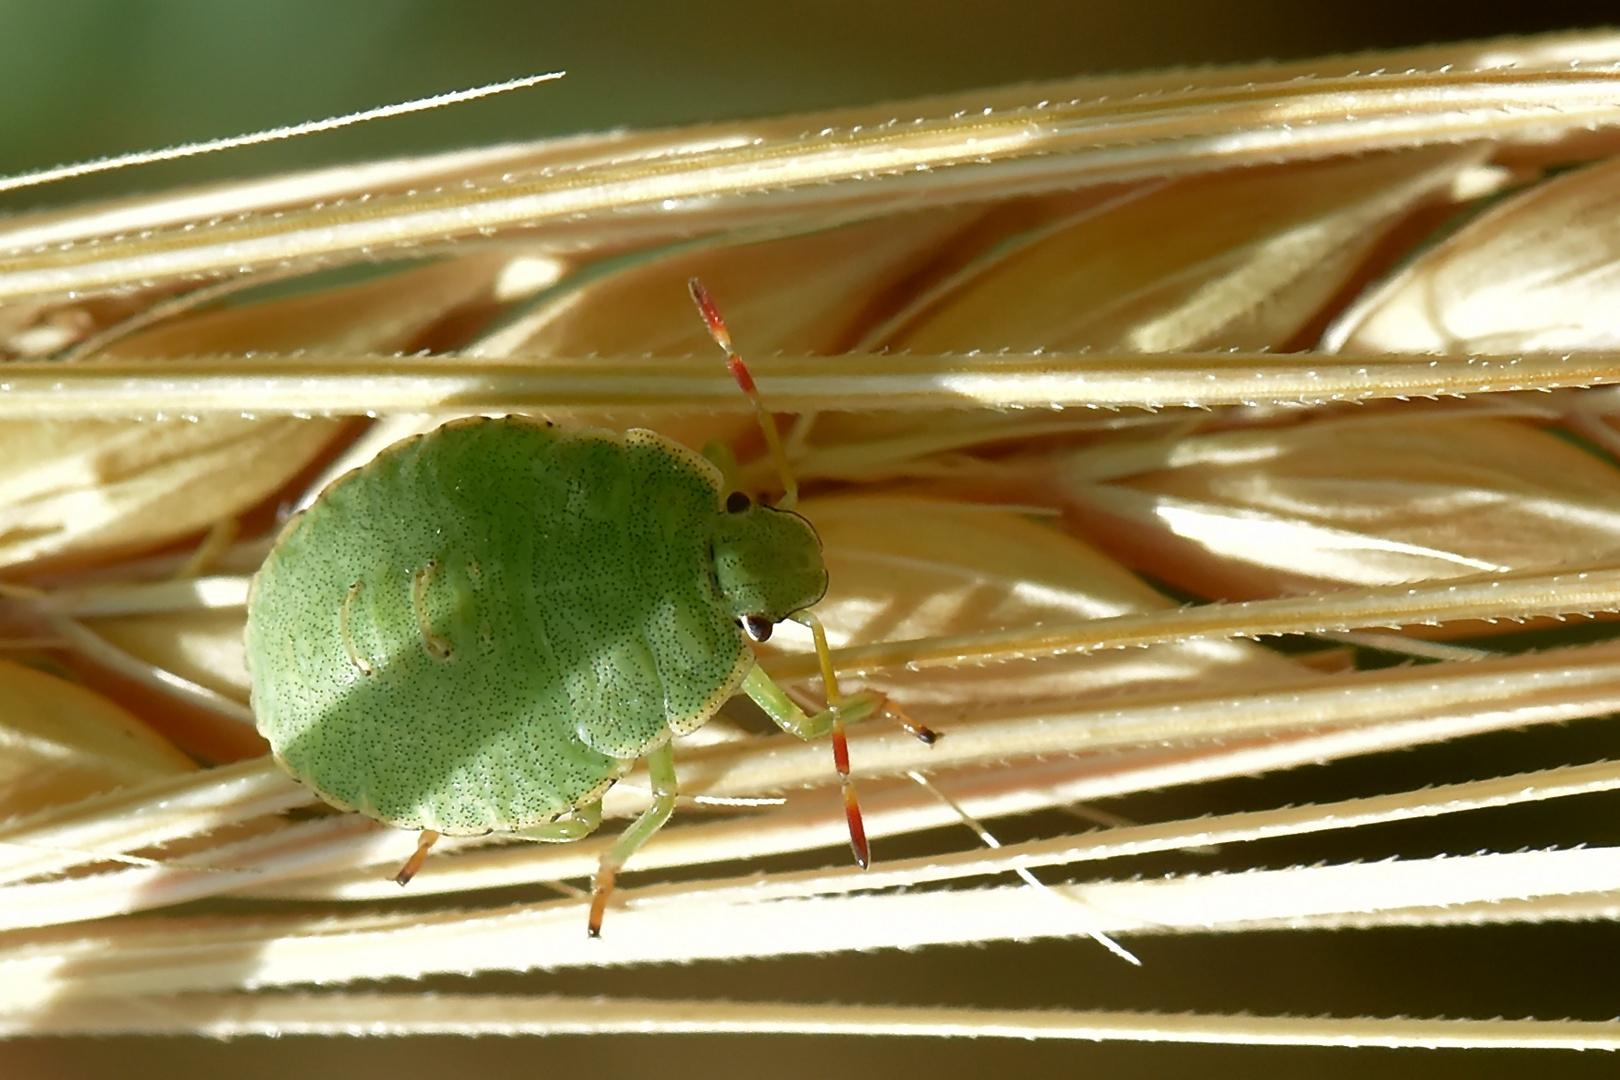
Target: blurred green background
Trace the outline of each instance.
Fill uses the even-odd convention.
[[[1030,0],[912,3],[597,0],[593,3],[402,0],[0,0],[0,174],[272,127],[543,71],[567,69],[565,81],[470,105],[262,147],[13,193],[0,202],[8,210],[176,183],[625,125],[658,125],[781,112],[1092,72],[1277,58],[1604,24],[1612,5],[1545,1],[1517,7],[1384,1],[1311,5],[1270,0]],[[1604,955],[1615,955],[1616,929],[1600,926],[1260,935],[1132,941],[1148,965],[1135,972],[1086,942],[607,973],[439,981],[442,990],[1036,1006],[1354,1014],[1612,1016],[1620,1011]],[[245,1040],[227,1045],[196,1039],[22,1040],[0,1044],[0,1076],[12,1080],[334,1077],[490,1077],[631,1072],[659,1080],[740,1075],[974,1077],[997,1071],[1117,1076],[1258,1075],[1481,1077],[1615,1075],[1616,1059],[1599,1055],[1382,1051],[731,1037],[625,1037],[608,1039]],[[1590,722],[1269,778],[1141,797],[1114,808],[1144,819],[1357,795],[1603,757],[1611,727]],[[1544,814],[1477,814],[1439,829],[1367,829],[1331,848],[1317,841],[1244,850],[1234,858],[1288,862],[1577,842],[1616,843],[1615,800],[1581,799]],[[1142,861],[1118,872],[1163,872]]]
[[[550,2],[532,0],[0,0],[0,174],[279,126],[539,72],[567,69],[566,80],[488,101],[223,155],[14,194],[3,206],[13,208],[181,181],[627,125],[659,125],[832,106],[1093,72],[1278,58],[1600,23],[1609,6],[1553,0],[1525,6],[1409,3],[1304,4],[1270,0],[1046,0],[895,2],[876,0],[726,0]]]

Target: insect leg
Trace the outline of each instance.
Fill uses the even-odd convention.
[[[832,734],[844,722],[857,722],[876,713],[883,699],[880,695],[865,692],[844,698],[840,706],[812,714],[807,713],[774,681],[757,665],[748,672],[741,689],[783,730],[809,742]]]
[[[597,800],[574,810],[569,818],[517,831],[513,834],[518,838],[540,842],[564,843],[582,839],[594,832],[600,826],[602,815],[601,801]]]
[[[791,615],[792,620],[802,624],[812,631],[815,649],[829,704],[835,711],[840,709],[852,720],[859,719],[876,711],[883,710],[893,715],[907,732],[926,744],[931,745],[939,738],[936,733],[908,716],[887,696],[875,691],[867,691],[847,699],[843,697],[832,662],[830,650],[823,625],[815,615],[807,610]],[[850,714],[851,706],[857,703],[864,705],[866,709],[857,716]]]
[[[436,830],[424,829],[419,835],[418,846],[410,858],[395,876],[393,880],[402,887],[409,883],[424,863],[431,848],[441,835]]]
[[[830,734],[832,738],[835,765],[840,777],[852,851],[857,864],[865,869],[870,863],[870,854],[855,789],[849,775],[848,749],[844,734],[844,720],[857,721],[876,712],[882,700],[877,694],[862,694],[840,699],[840,703],[812,716],[804,712],[757,664],[745,678],[742,689],[780,728],[802,739],[811,740]]]
[[[666,743],[648,754],[646,758],[654,799],[653,804],[623,833],[602,857],[594,882],[588,927],[590,937],[599,937],[607,900],[612,890],[617,872],[633,854],[667,822],[674,808],[678,791],[673,749]]]

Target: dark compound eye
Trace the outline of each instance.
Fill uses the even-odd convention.
[[[743,513],[751,507],[752,501],[746,493],[739,491],[734,491],[727,496],[725,507],[727,512],[733,514]]]
[[[745,616],[742,620],[742,624],[749,637],[756,642],[765,642],[770,638],[774,625],[770,620],[760,616]]]

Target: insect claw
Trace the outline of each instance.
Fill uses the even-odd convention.
[[[922,743],[932,747],[942,736],[937,732],[913,718],[890,696],[877,691],[867,690],[862,693],[866,698],[874,703],[871,711],[882,712],[899,724],[902,729]]]
[[[924,744],[930,746],[934,745],[941,736],[930,728],[912,718],[891,698],[886,695],[880,695],[881,699],[880,707],[892,716],[906,732]]]

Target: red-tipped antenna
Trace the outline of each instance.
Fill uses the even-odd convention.
[[[688,282],[690,295],[702,316],[713,339],[726,352],[728,369],[739,387],[750,400],[783,485],[784,495],[777,505],[783,509],[791,508],[797,501],[797,482],[790,467],[773,417],[765,407],[746,364],[733,348],[728,330],[715,302],[699,279],[693,277]]]

